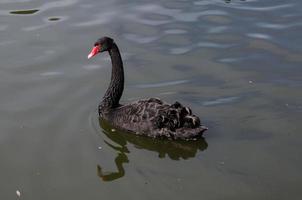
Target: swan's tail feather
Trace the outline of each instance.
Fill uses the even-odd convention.
[[[156,116],[154,122],[156,127],[159,129],[160,135],[175,139],[189,139],[196,138],[202,135],[202,134],[207,128],[201,125],[200,118],[194,115],[189,107],[183,107],[179,102],[175,102],[175,103],[164,109],[160,111],[159,110],[159,115]]]

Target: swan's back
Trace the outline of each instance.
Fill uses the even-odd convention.
[[[156,98],[150,98],[141,100],[125,105],[120,106],[116,108],[112,108],[109,110],[104,110],[100,109],[100,117],[101,117],[108,121],[114,126],[121,129],[132,132],[139,135],[144,135],[154,137],[165,137],[173,139],[191,139],[195,138],[200,137],[207,128],[201,125],[200,120],[197,116],[193,115],[191,109],[187,107],[183,107],[180,103],[176,102],[173,104],[168,104]]]

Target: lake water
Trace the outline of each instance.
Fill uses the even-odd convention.
[[[0,0],[0,174],[0,199],[17,199],[16,190],[20,192],[20,199],[37,200],[70,199],[74,200],[91,199],[129,199],[133,200],[174,199],[203,199],[208,200],[233,199],[300,199],[302,195],[302,122],[302,0],[201,0],[129,1],[65,0],[49,1],[27,0]],[[95,40],[105,35],[113,37],[120,48],[124,60],[126,83],[122,103],[145,97],[159,97],[168,102],[179,101],[191,107],[209,129],[204,135],[204,139],[191,142],[175,142],[138,137],[117,132],[105,123],[100,126],[97,113],[97,106],[108,85],[111,71],[111,63],[106,53],[87,61],[87,56]]]

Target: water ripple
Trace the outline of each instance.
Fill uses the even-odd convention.
[[[55,8],[62,8],[70,6],[75,4],[79,1],[77,0],[66,0],[62,1],[58,1],[50,2],[44,4],[39,8],[44,11],[45,10],[47,10]]]
[[[28,26],[21,29],[24,31],[33,31],[37,30],[50,26],[55,23],[64,21],[65,20],[69,18],[66,16],[61,16],[59,17],[45,18],[43,19],[44,23],[39,25],[32,26]],[[51,19],[55,19],[56,20],[51,20]]]
[[[203,102],[202,105],[205,106],[212,106],[224,104],[228,104],[233,102],[239,99],[239,97],[235,96],[231,96],[233,97],[229,97],[219,98],[214,100],[208,101]]]
[[[170,49],[170,53],[173,54],[177,55],[186,53],[192,50],[193,48],[193,46],[186,46],[188,47],[184,47],[172,48]]]
[[[42,25],[31,26],[22,28],[23,31],[33,31],[44,28],[49,26],[51,24],[40,24]]]
[[[145,25],[156,26],[169,23],[170,22],[172,21],[170,20],[158,20],[148,19],[144,19],[134,14],[125,14],[124,16],[126,19],[134,21]]]
[[[271,29],[275,29],[277,30],[289,28],[294,27],[302,26],[302,22],[298,22],[286,24],[277,24],[265,22],[260,22],[255,24],[259,27]]]
[[[115,11],[109,11],[107,12],[103,12],[97,15],[93,16],[93,20],[91,20],[83,22],[78,22],[72,25],[80,27],[93,26],[98,25],[107,24],[112,21],[112,20],[118,13]]]
[[[257,11],[271,11],[281,9],[292,7],[295,5],[291,4],[283,4],[281,5],[270,6],[264,7],[260,7],[244,6],[235,6],[231,7],[234,8],[242,10]]]
[[[176,20],[186,22],[192,22],[197,21],[199,17],[203,16],[212,15],[227,15],[227,12],[219,10],[207,10],[205,11],[193,13],[178,13],[172,16],[176,19]]]
[[[170,49],[170,53],[175,55],[184,54],[194,49],[199,47],[208,48],[217,48],[221,49],[233,47],[235,45],[231,44],[220,44],[211,42],[207,42],[203,41],[198,43],[197,44],[185,46],[172,48]]]
[[[56,76],[64,74],[62,73],[64,72],[54,71],[48,71],[50,72],[44,72],[39,74],[42,76]]]
[[[140,88],[155,88],[159,87],[172,86],[176,85],[183,84],[190,82],[190,81],[185,79],[183,80],[170,81],[166,82],[155,83],[149,84],[142,84],[136,85],[133,87]]]
[[[144,44],[152,42],[158,39],[158,37],[152,36],[141,36],[137,34],[133,34],[127,33],[122,35],[128,40],[142,44]]]
[[[211,34],[217,33],[221,33],[228,29],[228,27],[226,26],[217,26],[215,27],[211,27],[208,29],[208,33],[213,33]]]
[[[238,62],[244,59],[241,58],[223,58],[218,60],[221,62],[226,63],[228,63]]]
[[[199,47],[215,48],[228,48],[233,46],[234,45],[226,44],[221,44],[210,42],[200,42],[196,45]]]
[[[178,9],[172,9],[166,8],[162,6],[154,4],[145,4],[147,5],[142,5],[134,7],[135,10],[145,13],[145,12],[149,12],[158,14],[165,15],[173,16],[175,14],[180,12],[182,10]]]
[[[164,33],[169,34],[182,34],[187,33],[187,31],[182,29],[167,29],[169,30],[165,30]]]
[[[248,33],[247,36],[250,37],[260,39],[271,39],[271,36],[265,34],[259,33]]]
[[[220,0],[213,0],[211,1],[196,1],[195,0],[194,5],[201,6],[206,6],[216,4],[214,5],[219,5],[225,7],[237,9],[241,10],[256,11],[272,11],[287,8],[292,7],[295,5],[293,4],[287,4],[268,6],[254,7],[248,4],[247,5],[242,2],[234,2],[233,0],[231,4],[226,4],[224,1]],[[250,0],[249,2],[251,2]]]
[[[192,22],[197,21],[199,17],[203,16],[214,15],[228,15],[228,13],[224,11],[220,10],[206,10],[198,12],[183,12],[182,10],[178,9],[173,9],[165,8],[161,6],[154,4],[146,4],[148,5],[137,6],[133,9],[137,9],[136,10],[144,13],[148,12],[149,13],[158,14],[171,17],[178,21],[187,22]]]

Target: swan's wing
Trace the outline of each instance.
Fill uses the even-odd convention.
[[[145,99],[130,103],[116,108],[110,117],[110,121],[114,122],[115,125],[121,127],[125,129],[131,130],[135,132],[144,131],[142,132],[150,131],[150,129],[154,129],[154,121],[156,117],[159,113],[159,111],[169,107],[169,105],[164,103],[158,99],[154,98],[149,98],[151,99]]]

